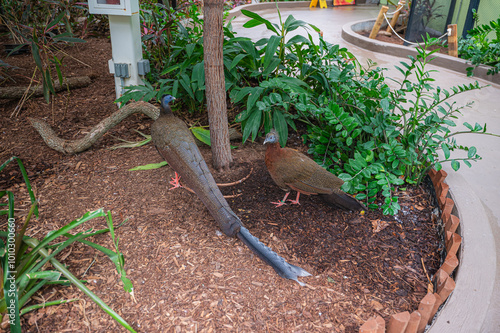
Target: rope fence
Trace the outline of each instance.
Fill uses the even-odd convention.
[[[395,11],[387,14],[389,7],[383,5],[375,22],[371,32],[368,38],[375,39],[379,32],[381,26],[384,18],[388,26],[386,32],[390,33],[391,32],[404,42],[411,45],[419,45],[419,43],[411,42],[407,40],[401,36],[396,32],[394,28],[397,22],[399,15],[405,4],[405,1],[399,1],[397,7]],[[456,57],[457,41],[456,29],[456,25],[450,24],[447,29],[445,33],[436,39],[441,39],[448,36],[449,54]],[[393,17],[390,22],[388,18],[388,15]],[[453,30],[455,32],[453,35]]]

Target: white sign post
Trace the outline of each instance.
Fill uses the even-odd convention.
[[[148,60],[142,59],[142,46],[140,28],[139,5],[138,0],[89,0],[89,12],[92,14],[103,14],[108,15],[109,20],[112,50],[112,59],[108,61],[110,73],[114,74],[115,78],[115,83],[116,97],[118,98],[123,95],[125,86],[136,85],[142,85],[144,76],[150,69]]]

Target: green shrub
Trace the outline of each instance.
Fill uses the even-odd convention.
[[[476,148],[457,145],[454,135],[466,133],[485,133],[485,126],[464,124],[468,130],[452,132],[450,128],[455,127],[455,120],[463,108],[450,101],[455,96],[464,92],[481,88],[477,82],[473,84],[453,87],[449,91],[432,85],[431,72],[425,68],[437,50],[429,51],[429,46],[433,43],[428,43],[418,50],[418,55],[396,67],[403,76],[396,89],[392,89],[387,85],[380,69],[360,69],[358,74],[353,68],[339,68],[330,72],[329,84],[338,97],[334,100],[324,99],[325,103],[310,101],[314,99],[309,97],[295,106],[311,123],[306,138],[312,147],[309,151],[324,168],[333,165],[333,170],[345,183],[342,189],[351,193],[360,192],[356,197],[360,200],[365,200],[371,209],[379,207],[375,203],[379,193],[384,197],[382,207],[384,214],[395,214],[400,209],[396,194],[398,185],[420,183],[430,168],[434,167],[439,170],[443,162],[450,162],[453,169],[458,170],[461,162],[470,167],[470,161],[476,161],[481,158],[476,152]],[[450,152],[454,150],[465,150],[468,156],[461,158],[452,158]],[[443,151],[444,160],[438,154],[439,149]]]
[[[465,59],[470,60],[474,67],[467,67],[467,76],[473,76],[473,72],[476,67],[482,64],[492,66],[487,72],[488,75],[493,75],[498,73],[500,69],[500,15],[497,20],[491,21],[487,24],[476,27],[468,32],[466,38],[461,38],[458,43],[458,49],[459,57]],[[492,32],[494,35],[493,40],[488,37]]]

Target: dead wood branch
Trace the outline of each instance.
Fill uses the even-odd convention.
[[[155,120],[159,117],[159,109],[152,105],[152,104],[141,101],[128,104],[120,109],[107,118],[103,120],[89,131],[84,138],[73,140],[60,139],[47,122],[41,119],[33,118],[28,118],[31,124],[38,132],[49,147],[57,151],[67,154],[73,154],[81,152],[89,148],[110,129],[132,114],[137,113],[142,113]]]
[[[109,130],[118,124],[127,117],[135,113],[142,113],[156,121],[159,115],[159,109],[151,104],[143,101],[139,101],[127,105],[118,110],[108,117],[103,120],[91,129],[83,138],[75,140],[68,140],[59,138],[49,124],[44,120],[37,118],[28,118],[31,124],[38,132],[46,144],[51,148],[59,152],[67,154],[74,154],[84,151],[89,148]],[[231,140],[241,139],[241,133],[233,128],[229,128],[230,136]],[[245,181],[246,178],[240,181]]]
[[[32,97],[38,97],[43,96],[43,87],[40,85],[33,87],[20,86],[4,87],[0,87],[0,99],[18,99],[22,98],[28,89],[28,95],[32,95]],[[91,78],[88,76],[82,76],[78,77],[72,77],[64,79],[62,86],[58,81],[54,83],[54,88],[56,92],[68,89],[76,89],[86,87],[91,84]]]

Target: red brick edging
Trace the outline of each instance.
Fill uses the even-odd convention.
[[[387,326],[384,319],[380,316],[373,317],[366,321],[359,329],[360,333],[423,333],[428,323],[431,323],[439,307],[449,296],[455,287],[455,282],[450,276],[459,264],[457,253],[462,241],[461,237],[456,231],[459,224],[459,218],[451,213],[454,206],[454,201],[448,197],[449,187],[444,181],[448,174],[443,170],[437,171],[433,169],[428,173],[433,183],[441,210],[441,218],[444,224],[446,256],[445,260],[434,276],[434,293],[428,292],[426,296],[422,299],[417,310],[410,314],[408,311],[397,313],[390,317]]]

